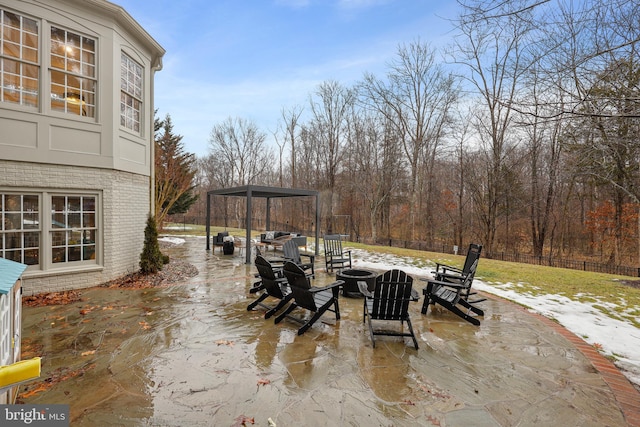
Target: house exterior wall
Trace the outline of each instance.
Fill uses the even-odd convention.
[[[42,270],[35,266],[28,269],[23,276],[23,295],[32,295],[41,293],[84,288],[96,285],[135,271],[139,269],[138,263],[144,239],[144,229],[150,206],[149,194],[150,178],[146,176],[127,172],[105,169],[43,164],[0,160],[0,170],[4,170],[2,183],[17,189],[68,191],[78,192],[99,191],[102,214],[98,221],[102,231],[98,237],[104,249],[98,254],[96,265],[80,269],[72,267]],[[41,187],[34,187],[34,183],[43,183]]]
[[[27,197],[37,198],[39,220],[28,223],[22,218],[20,228],[40,228],[39,240],[39,249],[23,276],[23,291],[25,295],[93,286],[137,270],[147,216],[153,211],[153,80],[155,72],[160,69],[164,50],[125,10],[113,3],[103,0],[0,0],[0,9],[38,22],[39,44],[38,106],[0,102],[0,202]],[[72,114],[54,109],[52,53],[54,27],[95,41],[95,105],[93,114]],[[95,222],[90,230],[82,229],[81,233],[92,233],[92,254],[85,259],[58,262],[52,248],[61,238],[55,220],[56,209],[67,219],[67,194],[80,199],[87,195],[96,203]],[[121,124],[121,62],[123,53],[142,67],[142,88],[140,97],[139,128],[135,130]],[[79,229],[67,222],[66,229],[66,245]],[[0,255],[17,252],[6,241],[0,247]],[[0,238],[8,239],[11,232],[6,225],[0,231]],[[66,201],[62,210],[53,206],[61,198]],[[26,219],[29,213],[26,207],[18,215]],[[16,230],[20,240],[29,230]],[[5,217],[16,214],[4,206]],[[12,51],[2,57],[12,60]]]

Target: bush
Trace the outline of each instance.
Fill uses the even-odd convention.
[[[158,232],[154,216],[149,215],[145,229],[145,236],[143,250],[140,256],[140,269],[143,274],[149,274],[156,273],[163,269],[164,260],[163,255],[160,250],[158,240]]]

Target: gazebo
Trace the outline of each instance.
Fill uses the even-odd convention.
[[[247,265],[251,263],[251,251],[250,247],[252,224],[251,218],[252,206],[252,199],[256,197],[262,198],[266,198],[266,228],[269,229],[270,225],[270,203],[272,198],[309,197],[315,197],[316,204],[315,209],[316,213],[315,230],[315,251],[316,257],[319,253],[319,232],[318,225],[320,220],[319,197],[319,192],[314,190],[297,189],[289,188],[250,185],[236,187],[223,189],[211,190],[207,192],[206,219],[206,250],[210,250],[210,230],[211,202],[212,196],[228,196],[247,197],[246,210],[246,235],[247,249],[245,253]]]

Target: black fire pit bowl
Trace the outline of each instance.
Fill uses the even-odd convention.
[[[373,291],[377,274],[369,270],[353,269],[346,269],[336,273],[336,280],[342,280],[345,282],[343,286],[343,295],[349,297],[361,297],[363,296],[359,290],[357,282],[360,281],[366,281],[368,290]]]

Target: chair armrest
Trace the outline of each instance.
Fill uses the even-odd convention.
[[[368,289],[368,287],[367,282],[363,281],[357,281],[357,284],[360,292],[366,297],[367,297],[371,298],[373,295]]]
[[[440,263],[436,263],[436,272],[434,273],[438,273],[440,269],[442,269],[444,273],[444,271],[448,270],[460,273],[462,273],[462,269],[460,268],[445,264]]]
[[[304,253],[300,253],[301,257],[304,256],[309,258],[309,261],[310,263],[314,263],[315,261],[315,255]]]
[[[462,281],[466,277],[458,274],[436,273],[436,280],[442,281],[446,281],[446,279],[458,280]]]
[[[338,280],[333,283],[329,285],[322,287],[311,287],[310,290],[311,293],[314,293],[327,290],[330,290],[343,285],[345,281],[341,280]]]
[[[464,289],[468,287],[460,284],[435,280],[427,278],[420,278],[421,281],[425,281],[429,285],[435,285],[448,287],[456,289]]]
[[[265,287],[262,283],[261,281],[254,283],[252,287],[249,292],[252,294],[264,289],[265,289]]]

